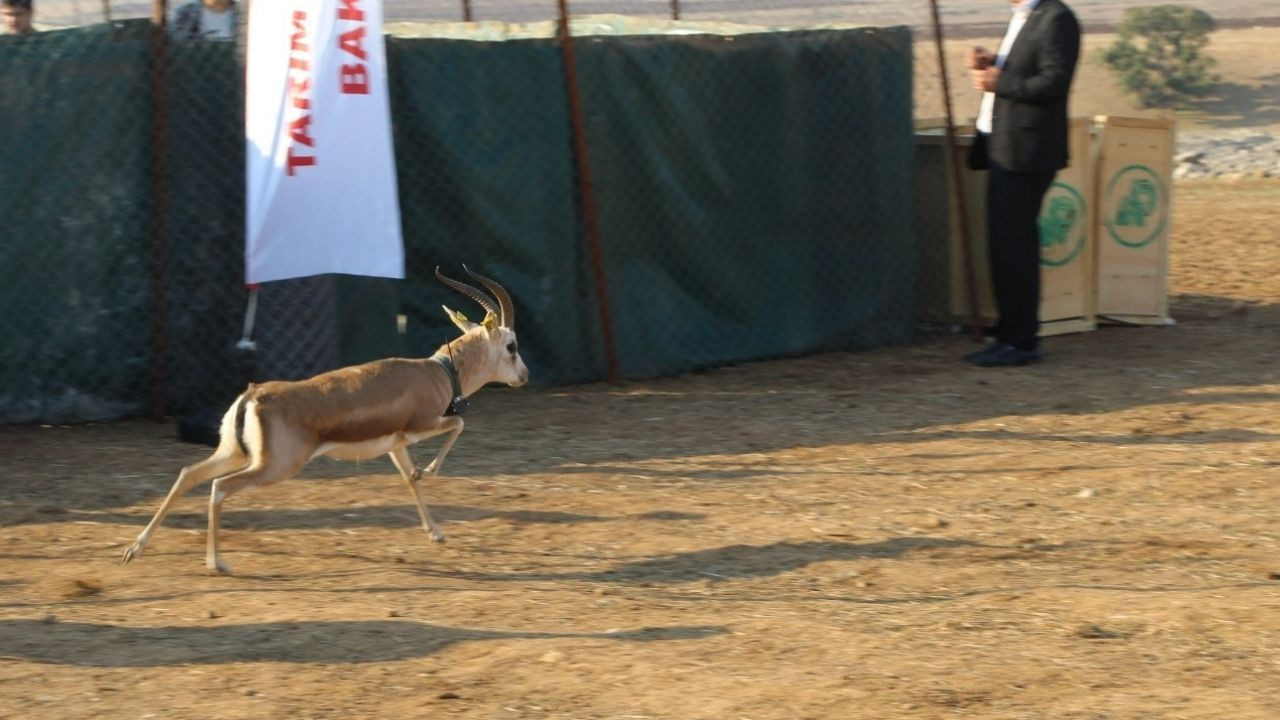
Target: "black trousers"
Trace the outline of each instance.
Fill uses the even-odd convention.
[[[999,320],[994,330],[997,341],[1011,344],[1021,349],[1033,349],[1038,346],[1040,290],[1040,244],[1038,220],[1043,200],[1057,172],[1011,172],[992,165],[988,172],[987,220],[989,261]]]

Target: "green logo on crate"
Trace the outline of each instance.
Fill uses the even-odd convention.
[[[1149,244],[1163,234],[1168,222],[1169,205],[1167,189],[1155,171],[1146,165],[1134,164],[1125,167],[1113,175],[1107,186],[1104,209],[1105,224],[1112,239],[1124,246],[1131,248],[1140,248]]]
[[[1084,198],[1076,188],[1063,182],[1054,182],[1046,196],[1038,221],[1040,238],[1041,265],[1048,267],[1064,266],[1075,260],[1084,247],[1086,235],[1086,208]]]

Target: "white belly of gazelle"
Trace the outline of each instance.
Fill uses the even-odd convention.
[[[344,460],[368,460],[408,445],[410,441],[402,432],[394,434],[357,442],[335,443],[324,443],[313,453],[312,458],[322,455]]]
[[[339,443],[334,442],[324,443],[313,453],[312,458],[322,455],[344,460],[367,460],[440,434],[446,430],[435,429],[429,432],[411,433],[396,433],[363,441]]]

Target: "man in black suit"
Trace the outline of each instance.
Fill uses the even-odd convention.
[[[1080,28],[1075,16],[1062,0],[1011,0],[1013,17],[999,49],[993,53],[981,47],[970,48],[965,58],[976,88],[984,93],[977,124],[979,132],[970,154],[970,167],[988,170],[988,231],[989,259],[999,319],[994,333],[995,343],[966,357],[965,361],[982,366],[1024,365],[1042,359],[1038,337],[1040,292],[1040,246],[1037,220],[1043,200],[1058,170],[1068,165],[1068,97],[1080,50]]]

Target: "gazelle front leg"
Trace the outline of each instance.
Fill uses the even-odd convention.
[[[464,428],[464,420],[457,415],[445,417],[442,421],[440,426],[442,430],[450,433],[443,443],[441,448],[431,463],[421,471],[432,476],[438,475],[443,464],[444,459]]]
[[[419,483],[423,471],[415,468],[410,454],[407,448],[400,448],[389,453],[392,460],[411,491],[424,529],[432,540],[438,542],[444,542],[446,537],[432,517],[428,508],[424,501],[419,487]]]

